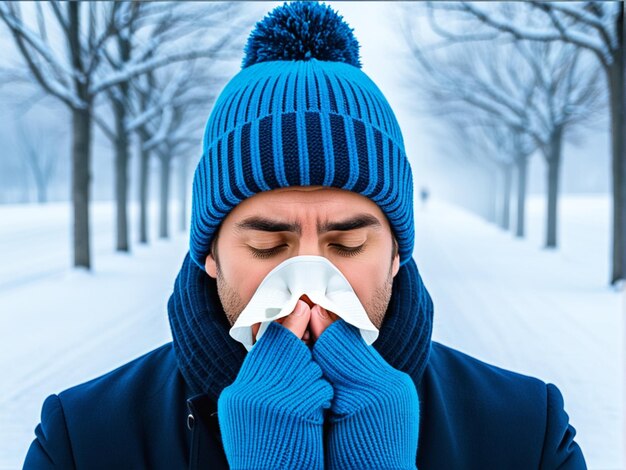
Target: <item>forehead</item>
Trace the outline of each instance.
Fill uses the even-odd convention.
[[[258,193],[238,204],[229,214],[224,222],[234,223],[252,215],[270,216],[274,218],[284,217],[293,220],[305,221],[309,219],[313,221],[339,217],[344,218],[354,215],[366,213],[372,215],[378,219],[382,226],[388,226],[386,218],[381,209],[372,200],[355,192],[334,188],[319,186],[295,186]]]

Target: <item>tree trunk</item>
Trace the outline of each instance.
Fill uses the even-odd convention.
[[[21,195],[16,200],[21,203],[26,204],[30,202],[30,183],[29,178],[30,170],[25,160],[22,159],[22,171],[19,172],[21,181],[22,182],[18,181],[18,188],[21,188]],[[13,202],[12,199],[7,199],[11,202]],[[9,185],[6,186],[9,187]]]
[[[37,187],[38,199],[38,203],[41,204],[46,204],[47,202],[47,188],[45,184],[38,184]]]
[[[72,192],[73,210],[74,266],[91,269],[90,242],[89,212],[91,173],[91,124],[92,102],[89,92],[89,84],[76,77],[74,81],[76,91],[80,99],[86,104],[84,108],[72,108]],[[68,43],[73,69],[77,71],[83,70],[80,30],[80,9],[81,5],[77,2],[68,2]]]
[[[508,231],[510,228],[510,207],[511,203],[512,183],[512,165],[503,165],[502,168],[504,184],[503,185],[503,197],[501,219],[501,226],[504,230]]]
[[[189,156],[181,156],[179,159],[179,180],[180,192],[179,190],[180,198],[180,231],[184,233],[187,229],[187,219],[186,215],[187,211],[187,196],[188,168]]]
[[[517,184],[517,214],[516,233],[516,237],[521,238],[525,236],[525,207],[526,197],[527,175],[528,159],[525,157],[518,157],[516,161],[518,181]]]
[[[128,231],[128,216],[127,212],[128,192],[128,162],[129,158],[128,143],[128,138],[125,127],[125,120],[126,112],[124,104],[116,98],[113,102],[116,132],[115,153],[115,189],[116,211],[116,251],[125,252],[129,252]]]
[[[129,86],[127,81],[120,84],[117,88],[119,94],[113,99],[113,103],[116,125],[116,161],[115,165],[116,169],[115,173],[116,177],[116,202],[117,222],[116,251],[129,252],[128,219],[127,209],[128,205],[128,177],[129,143],[126,128],[126,118],[127,114],[126,105],[128,101],[128,90]],[[120,59],[123,65],[130,61],[131,49],[130,42],[127,35],[123,34],[117,34],[117,40]]]
[[[484,217],[487,222],[495,224],[497,223],[497,196],[498,174],[498,166],[491,163],[486,162],[479,165],[480,171],[484,174],[486,182],[484,192],[484,205],[480,210],[480,214]]]
[[[608,71],[611,120],[612,152],[612,182],[613,204],[613,239],[612,262],[611,284],[615,285],[618,281],[626,279],[625,269],[626,265],[626,148],[626,74],[624,68],[626,66],[624,42],[626,38],[625,25],[624,19],[626,6],[622,3],[616,26],[619,47],[614,54],[614,61]]]
[[[139,186],[139,198],[140,206],[139,221],[140,243],[147,244],[148,242],[148,201],[149,179],[150,174],[149,170],[150,156],[150,151],[144,149],[145,142],[149,139],[145,132],[139,132],[140,142],[140,163]]]
[[[557,248],[558,199],[559,185],[559,178],[561,158],[562,142],[562,129],[557,127],[551,135],[548,150],[549,154],[546,156],[546,160],[548,169],[547,174],[547,184],[546,239],[545,248]]]
[[[35,171],[35,177],[37,192],[38,204],[45,204],[47,201],[47,190],[48,182],[42,174],[42,170],[38,171]]]
[[[170,159],[166,154],[159,157],[160,163],[160,217],[159,238],[168,238],[168,209],[169,193]]]
[[[25,160],[28,164],[27,173],[29,168],[33,176],[37,195],[37,202],[44,205],[47,201],[47,190],[52,174],[51,167],[46,166],[46,161],[50,156],[50,152],[42,149],[38,149],[30,145],[27,151]]]
[[[72,111],[73,132],[72,155],[72,191],[73,215],[74,261],[74,267],[91,268],[89,216],[90,186],[91,175],[90,170],[91,120],[91,109],[82,110],[76,109]]]

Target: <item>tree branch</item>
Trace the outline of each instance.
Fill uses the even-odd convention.
[[[612,62],[613,58],[606,49],[589,37],[578,34],[576,32],[569,30],[562,32],[546,30],[534,30],[521,28],[517,25],[509,21],[498,20],[483,10],[474,6],[468,2],[461,2],[461,10],[473,15],[484,23],[489,25],[502,32],[510,34],[519,39],[548,42],[552,41],[561,40],[571,43],[591,51],[595,54],[604,66],[609,66]],[[542,4],[545,8],[549,4]]]
[[[90,93],[94,95],[106,89],[135,77],[157,69],[175,62],[188,61],[199,58],[219,58],[218,52],[225,46],[231,38],[230,34],[225,34],[219,41],[210,48],[206,48],[182,52],[178,52],[168,55],[155,57],[142,63],[130,63],[125,65],[121,70],[114,72],[104,79],[98,82],[94,82],[90,89]]]

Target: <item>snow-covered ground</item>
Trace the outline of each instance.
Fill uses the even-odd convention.
[[[435,339],[486,361],[555,383],[564,394],[565,405],[591,469],[611,470],[624,468],[624,389],[625,351],[622,293],[608,288],[609,218],[610,205],[607,197],[566,197],[561,201],[561,250],[542,250],[543,204],[540,198],[529,200],[528,239],[520,240],[464,211],[433,199],[425,210],[416,205],[416,239],[415,258],[435,304]],[[133,246],[131,255],[113,254],[113,204],[95,203],[92,214],[94,272],[71,271],[69,206],[63,203],[41,206],[0,206],[0,364],[0,468],[20,468],[46,396],[99,375],[170,340],[165,306],[187,247],[187,234],[173,231],[172,240],[158,240],[154,234],[150,246]],[[135,207],[131,209],[131,222],[137,221]]]
[[[66,204],[50,204],[46,206],[0,206],[0,248],[3,261],[0,265],[0,398],[0,468],[15,469],[20,468],[38,422],[42,403],[46,396],[98,376],[159,345],[171,341],[166,305],[186,250],[188,233],[181,234],[173,227],[171,240],[159,240],[153,232],[150,246],[140,246],[133,240],[131,255],[114,253],[114,209],[111,203],[94,203],[92,211],[91,229],[94,237],[92,251],[93,273],[67,269],[71,265],[70,238],[70,207]],[[130,215],[131,224],[139,219],[133,206]],[[149,221],[156,226],[156,206]]]
[[[583,450],[590,469],[624,469],[625,435],[624,381],[626,373],[623,293],[609,288],[609,242],[610,200],[602,196],[566,196],[560,202],[559,250],[544,250],[544,198],[530,197],[527,210],[527,239],[520,239],[460,209],[435,201],[423,211],[416,204],[416,244],[414,256],[435,305],[434,339],[461,350],[487,362],[556,384],[564,395],[565,407],[577,432],[577,441]]]

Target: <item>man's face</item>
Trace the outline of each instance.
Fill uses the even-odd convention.
[[[392,231],[384,214],[374,202],[354,192],[320,186],[298,186],[278,189],[259,193],[243,201],[234,208],[222,222],[213,252],[207,256],[205,266],[207,273],[217,280],[218,294],[231,326],[243,310],[266,275],[279,264],[289,258],[302,255],[324,256],[339,269],[351,285],[373,324],[380,329],[391,295],[393,278],[399,270],[399,257],[393,241]]]

